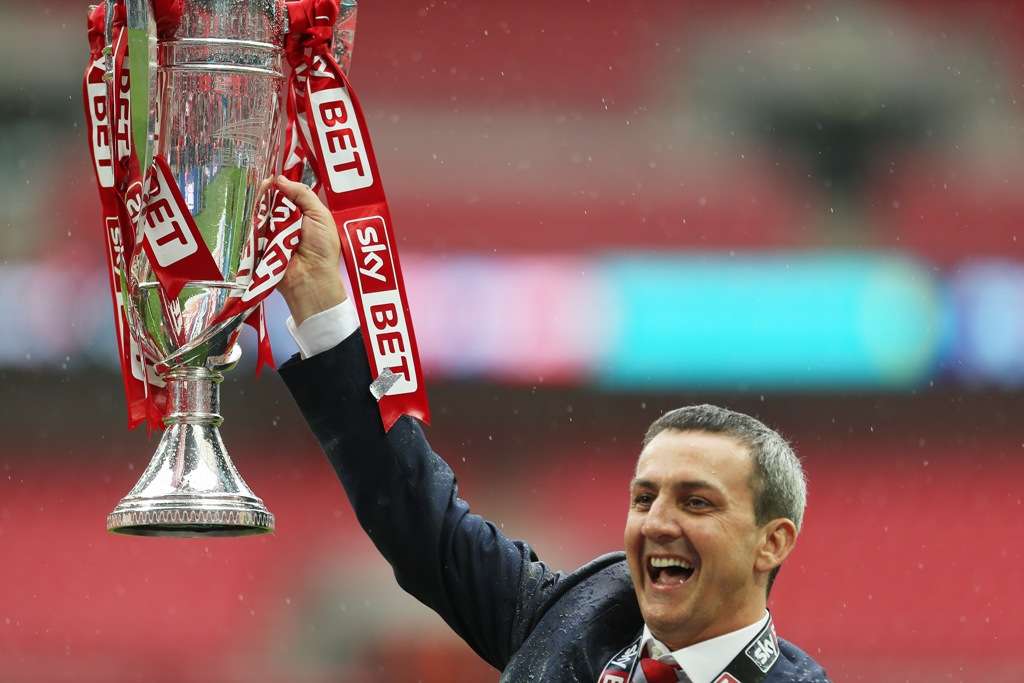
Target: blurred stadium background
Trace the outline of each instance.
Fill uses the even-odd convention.
[[[467,499],[511,534],[528,538],[547,562],[566,569],[620,545],[628,479],[644,427],[664,409],[709,400],[758,415],[793,439],[811,477],[809,516],[801,542],[780,576],[772,601],[779,630],[824,663],[836,681],[1024,681],[1024,493],[1024,238],[1024,121],[1019,100],[1024,69],[1024,4],[1008,2],[788,2],[363,0],[352,76],[366,106],[395,218],[434,412],[431,440],[458,472]],[[404,595],[355,523],[339,485],[274,373],[256,379],[248,362],[225,382],[223,432],[235,462],[279,519],[273,537],[184,541],[111,537],[103,518],[146,466],[156,438],[126,431],[93,183],[82,125],[79,82],[86,57],[84,1],[40,0],[0,5],[0,313],[0,681],[489,681],[497,678],[431,614]],[[270,312],[277,357],[293,353],[279,298]]]

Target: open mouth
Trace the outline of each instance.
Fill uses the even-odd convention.
[[[695,569],[692,563],[679,557],[652,556],[647,559],[646,566],[649,578],[653,584],[664,586],[678,585],[686,582],[694,573]]]

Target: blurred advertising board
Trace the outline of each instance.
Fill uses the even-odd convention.
[[[907,390],[935,381],[1004,386],[1024,386],[1024,265],[1009,261],[979,260],[940,272],[921,261],[890,252],[844,251],[750,252],[620,252],[587,257],[458,255],[441,257],[412,252],[406,259],[411,303],[427,371],[439,379],[473,378],[518,384],[591,384],[613,389],[712,389],[719,390],[874,391]],[[109,305],[100,287],[69,286],[69,282],[102,282],[97,278],[60,272],[45,264],[0,266],[0,287],[32,298],[6,297],[3,314],[14,322],[0,340],[0,366],[63,370],[84,366],[114,367]],[[288,314],[280,298],[272,297],[268,318],[276,357],[281,363],[296,350],[283,322]]]

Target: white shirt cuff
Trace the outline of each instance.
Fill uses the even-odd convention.
[[[296,327],[293,317],[289,316],[286,321],[286,326],[299,348],[301,358],[306,359],[336,346],[358,329],[360,325],[357,312],[351,299],[347,299],[340,304],[311,316]]]

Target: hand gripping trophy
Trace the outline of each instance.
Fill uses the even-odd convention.
[[[153,458],[137,484],[107,517],[107,530],[125,534],[160,536],[233,536],[271,532],[275,518],[244,482],[227,453],[220,436],[219,387],[223,373],[239,361],[238,333],[244,321],[260,333],[260,364],[271,362],[261,303],[279,281],[300,238],[301,213],[267,181],[275,170],[294,180],[333,177],[331,131],[345,102],[352,112],[352,126],[364,125],[350,152],[363,160],[374,184],[352,188],[316,184],[338,218],[359,218],[367,209],[374,218],[387,213],[365,122],[343,72],[349,64],[355,25],[355,0],[312,0],[109,0],[89,12],[90,60],[83,87],[92,158],[102,201],[111,290],[130,427],[145,422],[166,427]],[[322,106],[329,88],[315,85],[313,73],[344,95],[333,110]],[[395,254],[393,263],[406,321],[409,314]],[[401,393],[423,396],[421,381],[409,392],[394,381],[396,401]],[[419,371],[411,325],[407,326],[415,373]],[[373,369],[387,378],[390,372],[378,362]]]

